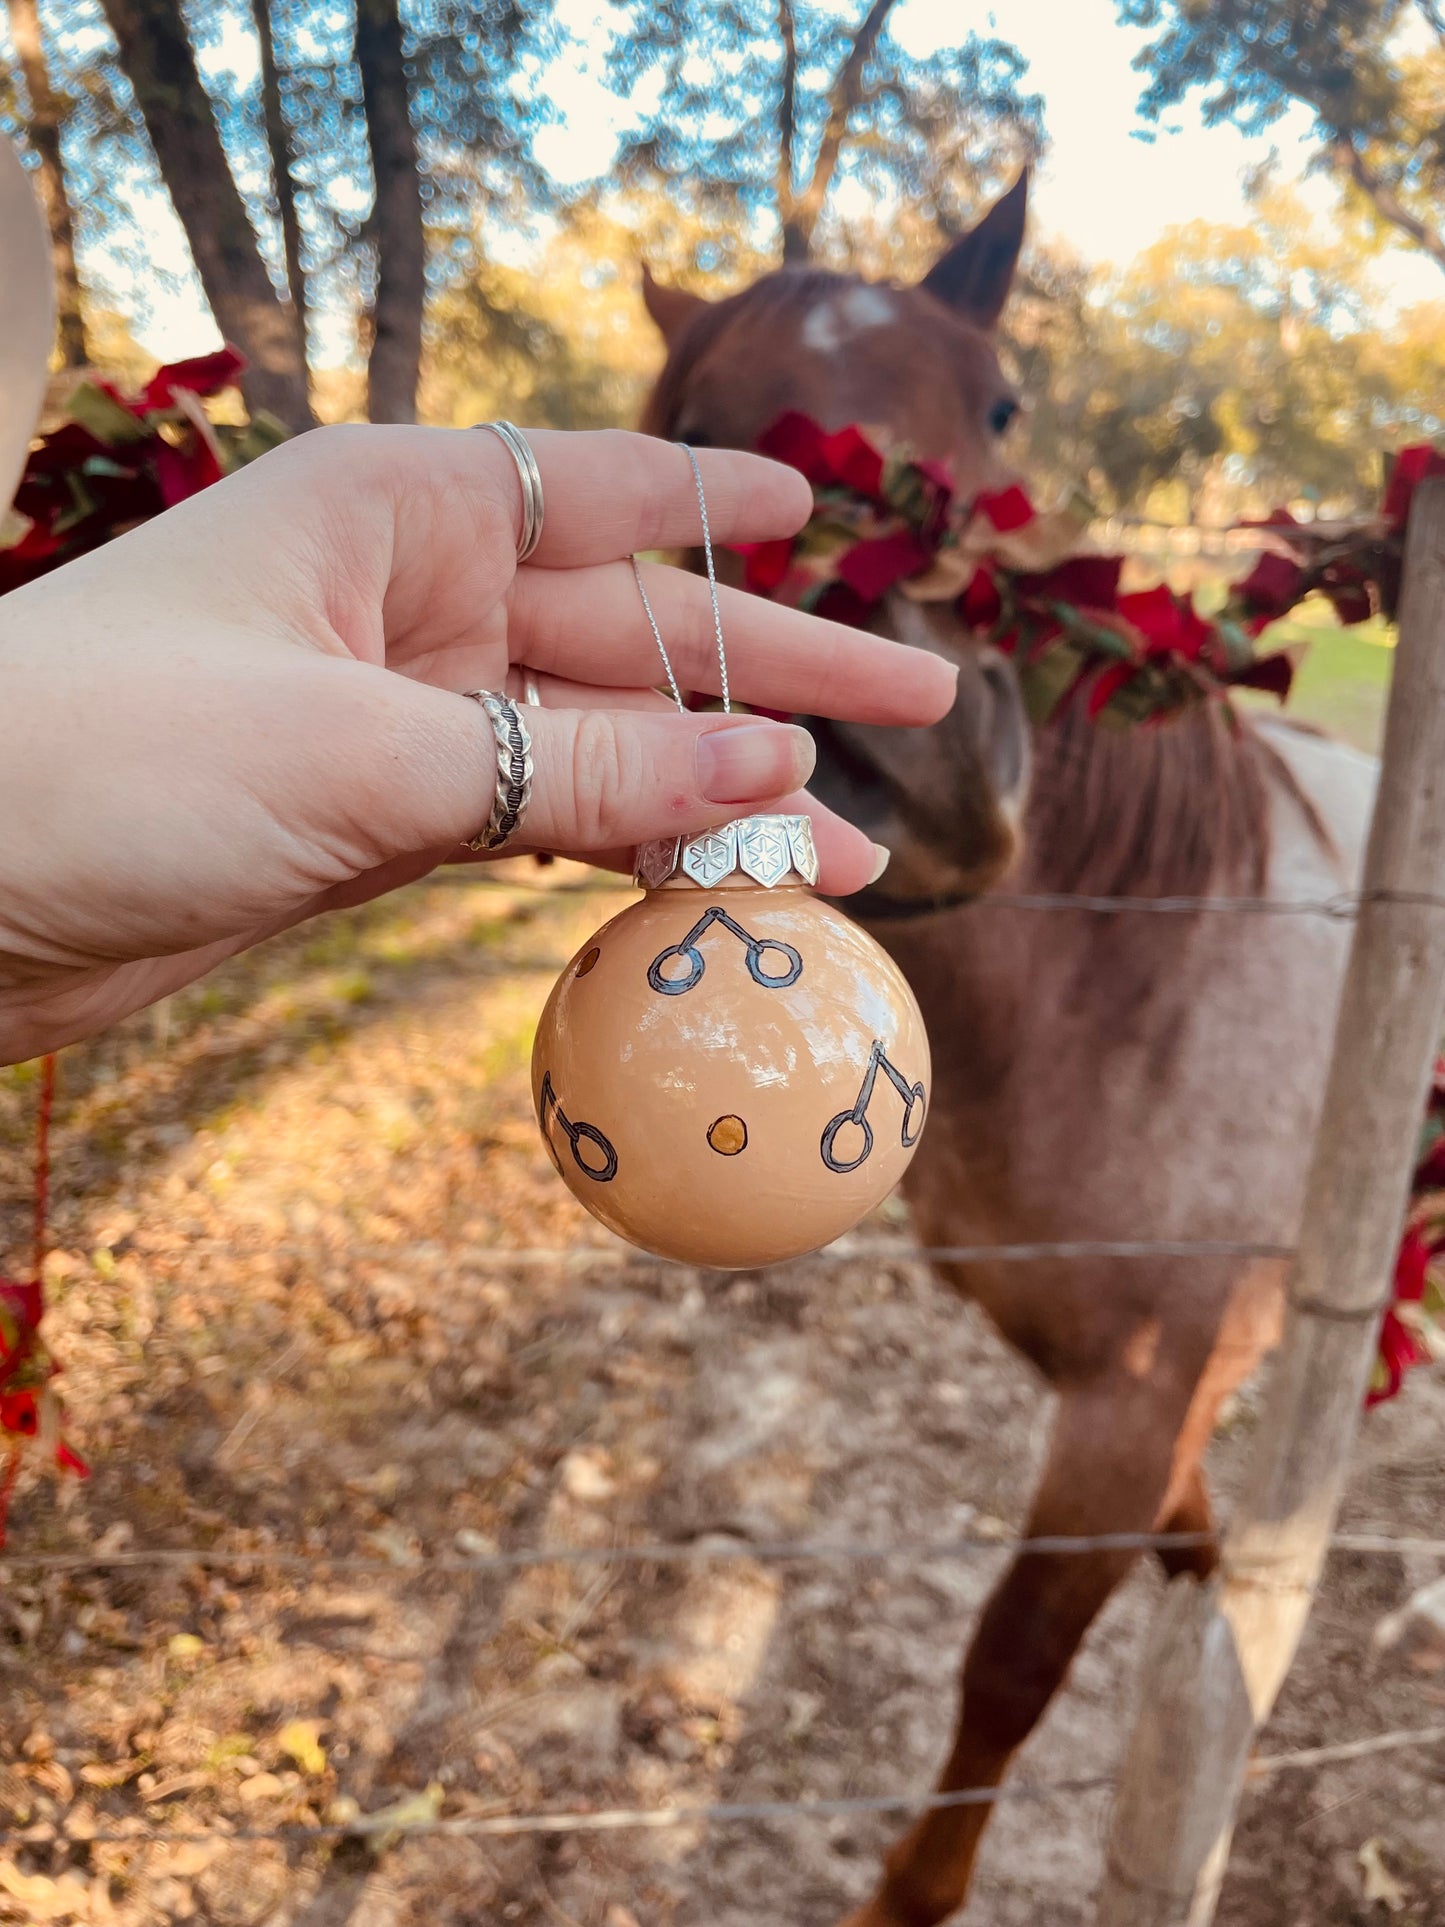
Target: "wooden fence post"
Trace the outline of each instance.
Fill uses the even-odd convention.
[[[1360,907],[1289,1290],[1286,1331],[1243,1498],[1226,1537],[1219,1574],[1204,1587],[1185,1577],[1172,1585],[1145,1662],[1140,1705],[1117,1796],[1095,1927],[1210,1927],[1251,1744],[1272,1706],[1297,1649],[1332,1532],[1375,1347],[1445,1005],[1445,537],[1445,481],[1418,489],[1408,530],[1403,598],[1379,789],[1364,871]]]

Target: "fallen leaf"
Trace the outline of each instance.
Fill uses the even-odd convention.
[[[1391,1913],[1399,1913],[1407,1904],[1407,1891],[1386,1866],[1383,1857],[1386,1842],[1375,1836],[1363,1843],[1357,1853],[1357,1860],[1362,1872],[1362,1894],[1367,1906],[1382,1905]]]
[[[365,1535],[364,1544],[391,1563],[400,1566],[414,1565],[419,1562],[420,1550],[416,1539],[396,1524],[388,1523]]]
[[[432,1781],[424,1790],[361,1817],[353,1823],[352,1832],[368,1836],[373,1851],[378,1854],[386,1852],[408,1830],[435,1822],[440,1815],[445,1797],[445,1790],[440,1782]]]
[[[260,1772],[241,1782],[238,1790],[240,1799],[248,1804],[284,1795],[287,1789],[283,1781],[275,1774]]]
[[[618,1488],[610,1470],[611,1458],[605,1448],[585,1447],[575,1449],[567,1454],[561,1465],[561,1482],[568,1495],[583,1503],[600,1501],[614,1496]]]
[[[288,1721],[278,1733],[276,1743],[279,1749],[293,1759],[302,1772],[317,1778],[326,1772],[327,1756],[319,1741],[319,1735],[323,1722],[316,1720],[297,1720]]]
[[[456,1551],[464,1556],[474,1558],[483,1558],[496,1554],[499,1545],[492,1536],[469,1527],[458,1528],[454,1536],[453,1543]]]
[[[80,1779],[87,1784],[105,1789],[116,1788],[133,1778],[146,1766],[146,1760],[142,1757],[135,1757],[113,1762],[87,1762],[79,1768]]]
[[[86,1883],[70,1872],[54,1880],[42,1875],[25,1875],[11,1861],[0,1859],[0,1889],[24,1904],[30,1922],[75,1920],[88,1922],[92,1917],[90,1890]]]

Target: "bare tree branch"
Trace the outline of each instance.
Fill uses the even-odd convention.
[[[1361,192],[1365,194],[1381,217],[1421,247],[1441,268],[1445,270],[1445,236],[1431,227],[1406,207],[1390,184],[1383,180],[1348,134],[1342,133],[1336,136],[1329,149],[1330,162],[1339,171],[1346,174]]]
[[[852,114],[863,99],[863,74],[897,0],[873,0],[830,89],[828,117],[810,182],[796,199],[784,231],[784,259],[807,259],[810,253],[814,231],[835,173]]]
[[[50,235],[52,259],[55,272],[59,346],[65,367],[82,367],[87,360],[79,278],[75,260],[73,224],[65,187],[59,137],[65,106],[51,88],[43,47],[37,0],[8,0],[11,34],[22,69],[30,104],[26,133],[39,159],[38,174],[40,193]]]
[[[776,191],[780,219],[782,224],[784,262],[807,257],[807,241],[792,226],[796,192],[795,167],[797,56],[796,20],[792,0],[778,0],[778,24],[784,52],[778,111],[779,146]],[[802,244],[800,253],[796,247],[800,239]]]
[[[254,0],[254,13],[259,45],[263,122],[275,185],[290,295],[302,336],[305,340],[307,300],[305,280],[301,263],[301,240],[294,185],[290,167],[290,139],[282,108],[269,0]]]

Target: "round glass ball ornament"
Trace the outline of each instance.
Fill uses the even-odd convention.
[[[642,846],[636,872],[646,894],[599,930],[566,966],[543,1010],[532,1058],[533,1093],[542,1134],[554,1163],[572,1193],[608,1228],[656,1255],[710,1267],[751,1268],[802,1255],[845,1233],[890,1193],[910,1161],[925,1122],[932,1071],[921,1013],[903,974],[872,938],[812,892],[818,869],[807,817],[752,816],[704,833]]]

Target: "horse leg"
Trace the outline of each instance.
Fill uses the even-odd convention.
[[[953,1748],[938,1785],[942,1792],[996,1785],[1064,1680],[1091,1621],[1138,1557],[1131,1550],[1103,1550],[1072,1554],[1024,1554],[1013,1562],[987,1602],[963,1666],[960,1715]],[[1189,1403],[1190,1387],[1120,1375],[1062,1394],[1044,1473],[1029,1514],[1026,1537],[1153,1531],[1177,1489],[1192,1521],[1205,1494],[1177,1468],[1175,1448]],[[990,1808],[989,1804],[939,1809],[924,1815],[886,1856],[886,1874],[875,1896],[843,1927],[933,1927],[963,1903]]]
[[[1179,1497],[1174,1501],[1166,1501],[1166,1508],[1159,1518],[1157,1529],[1164,1534],[1214,1534],[1215,1528],[1214,1513],[1202,1469],[1196,1461],[1183,1479]],[[1156,1555],[1167,1579],[1188,1573],[1202,1581],[1213,1573],[1218,1563],[1218,1546],[1211,1544],[1156,1548]]]

